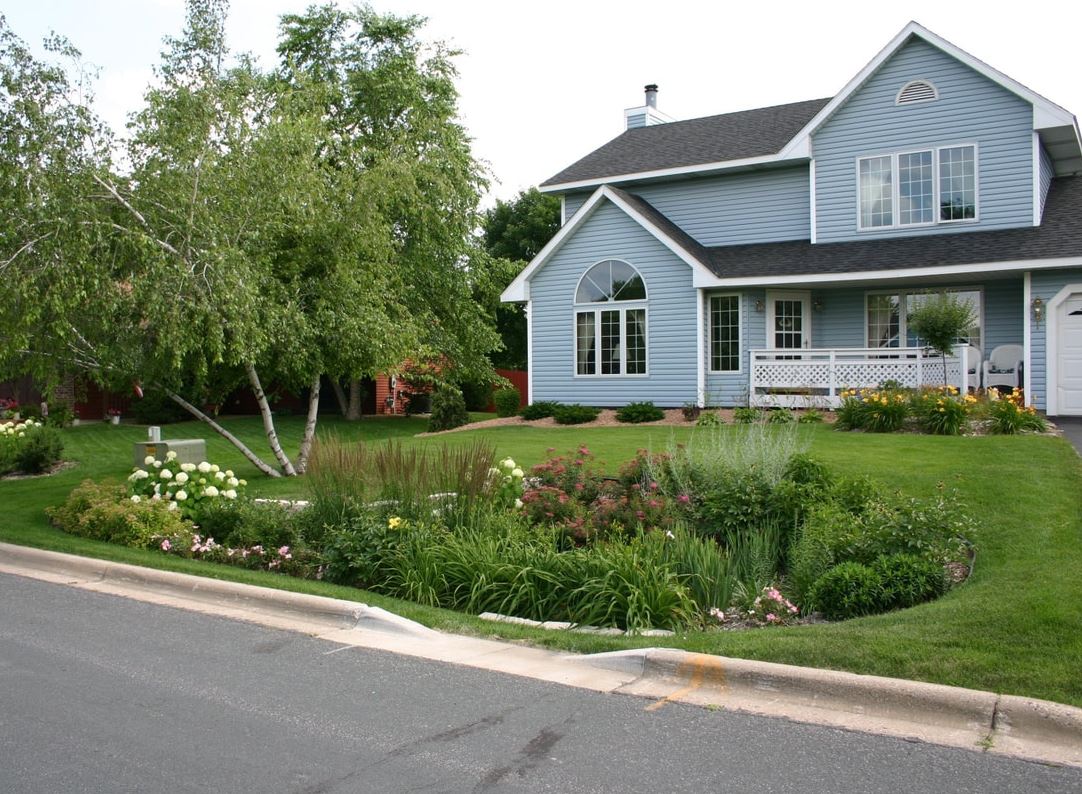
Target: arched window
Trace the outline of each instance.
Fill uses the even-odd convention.
[[[590,267],[580,280],[575,295],[575,373],[581,376],[604,375],[645,375],[647,371],[646,285],[641,275],[632,265],[620,260],[605,260]]]

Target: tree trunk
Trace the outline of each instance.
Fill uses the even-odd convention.
[[[357,421],[361,419],[362,413],[362,385],[360,379],[351,379],[349,387],[349,401],[346,416],[347,421]]]
[[[344,390],[340,382],[337,378],[331,378],[330,380],[339,408],[341,414],[343,418],[348,417],[348,401]]]
[[[255,367],[250,363],[245,363],[245,370],[247,374],[262,415],[264,428],[270,447],[281,467],[283,473],[287,476],[296,476],[296,472],[291,462],[284,452],[282,448],[274,426],[273,419],[265,393],[262,387]]]
[[[310,389],[307,418],[296,467],[298,473],[302,474],[306,472],[309,456],[313,442],[318,418],[318,411],[321,377],[316,375]]]
[[[281,477],[280,473],[252,452],[247,446],[208,415],[175,393],[166,389],[165,394],[184,409],[204,422],[233,445],[264,474],[271,477]]]

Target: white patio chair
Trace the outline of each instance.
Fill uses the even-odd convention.
[[[1020,377],[1023,355],[1023,349],[1021,345],[1000,345],[993,349],[987,360],[983,365],[983,385],[986,390],[996,386],[1021,387],[1021,381]]]
[[[983,365],[982,358],[982,352],[980,348],[973,345],[968,346],[967,367],[967,376],[969,389],[976,390],[981,388],[982,374]]]

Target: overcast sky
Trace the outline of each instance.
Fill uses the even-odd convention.
[[[1082,2],[953,2],[914,0],[906,4],[863,2],[729,2],[556,0],[522,3],[511,0],[373,0],[376,10],[428,17],[425,38],[443,40],[465,51],[458,59],[461,118],[474,140],[474,155],[489,164],[495,179],[489,198],[507,198],[542,181],[623,131],[623,108],[643,104],[643,84],[659,83],[659,108],[677,120],[834,95],[911,19],[1076,114],[1082,112],[1082,76],[1078,55]],[[101,71],[97,89],[99,113],[119,130],[139,104],[166,35],[180,33],[184,16],[183,0],[3,0],[3,13],[18,36],[35,45],[51,30],[68,36]],[[229,26],[231,48],[254,53],[266,67],[273,65],[279,15],[304,10],[307,0],[233,0]]]

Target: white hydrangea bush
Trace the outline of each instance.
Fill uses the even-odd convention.
[[[198,463],[176,463],[176,452],[169,451],[164,462],[150,455],[145,458],[143,467],[135,467],[128,478],[132,502],[139,502],[145,500],[166,502],[170,510],[178,510],[187,517],[194,515],[209,502],[216,500],[235,500],[242,494],[247,482],[232,471],[206,461]]]

